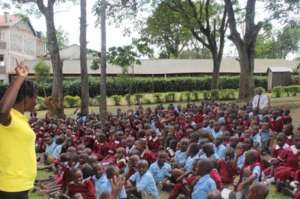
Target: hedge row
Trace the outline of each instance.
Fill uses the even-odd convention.
[[[195,90],[200,91],[206,90],[210,90],[210,86],[212,78],[208,76],[202,77],[173,77],[169,78],[157,77],[153,78],[149,77],[109,77],[107,80],[107,96],[118,95],[124,95],[130,93],[161,92],[193,91]],[[64,80],[64,95],[76,96],[80,96],[80,78],[75,80]],[[239,76],[224,76],[220,78],[220,89],[235,89],[239,88]],[[100,88],[99,79],[93,77],[89,79],[90,92],[90,96],[93,97],[100,95]],[[44,92],[48,97],[51,93],[51,83],[44,85],[38,85],[39,93],[40,96],[44,96]],[[255,77],[255,86],[260,87],[267,88],[267,77]]]
[[[286,87],[280,86],[274,87],[272,90],[272,92],[273,96],[279,98],[277,97],[281,97],[285,95],[286,96],[298,96],[296,95],[300,94],[300,86],[298,85],[292,85],[288,86],[284,86]]]

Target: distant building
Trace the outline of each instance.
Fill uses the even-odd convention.
[[[38,56],[45,55],[46,53],[46,46],[45,41],[41,38],[41,34],[39,32],[35,31],[30,22],[30,21],[24,19],[19,16],[13,15],[9,15],[8,13],[4,13],[4,15],[0,16],[0,82],[8,83],[8,75],[12,70],[13,72],[16,65],[16,58],[18,61],[29,60],[36,60]]]
[[[291,68],[285,67],[269,67],[268,70],[268,90],[271,91],[273,87],[278,86],[286,86],[290,84],[291,84],[292,80],[292,75],[293,71]]]
[[[211,75],[213,71],[213,61],[210,59],[145,59],[141,60],[141,65],[134,65],[134,67],[129,67],[127,72],[131,75],[140,76],[172,76],[189,75],[193,76],[206,75]],[[80,45],[72,45],[60,51],[61,58],[63,61],[63,74],[66,76],[80,76]],[[284,66],[293,70],[298,66],[299,62],[295,61],[290,61],[282,59],[255,59],[255,64],[254,73],[257,74],[266,75],[268,67]],[[220,74],[225,75],[238,75],[240,72],[240,65],[236,58],[228,58],[224,57],[222,61],[220,69]],[[121,67],[115,65],[107,64],[107,75],[112,76],[122,74],[122,70]],[[87,57],[88,75],[100,75],[100,69],[96,70],[92,70],[90,66],[91,66],[93,59],[93,53],[88,53]],[[40,61],[38,59],[25,62],[30,70],[30,74],[34,76],[34,65]],[[51,63],[49,59],[49,55],[44,56],[45,61],[51,68]],[[15,71],[12,70],[8,72],[13,75]]]

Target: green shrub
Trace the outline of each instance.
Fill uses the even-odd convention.
[[[300,91],[300,86],[296,85],[292,85],[290,86],[284,87],[284,90],[287,94],[287,96],[297,96],[297,95]]]
[[[144,97],[143,104],[148,104],[146,105],[152,104],[152,101],[150,99],[146,98],[146,100]]]
[[[266,91],[266,89],[262,87],[257,87],[255,88],[255,92],[256,94],[259,90],[263,93],[267,92]]]
[[[211,97],[211,93],[208,91],[203,91],[203,96],[204,100],[209,100]]]
[[[192,96],[191,92],[185,92],[183,93],[182,93],[186,101],[189,102],[192,100]]]
[[[215,89],[211,91],[211,99],[214,100],[218,100],[219,98],[219,90],[217,89]]]
[[[158,104],[159,103],[163,103],[163,94],[159,93],[156,93],[153,95],[154,99],[154,103]]]
[[[274,97],[278,98],[282,96],[284,91],[283,87],[281,86],[276,86],[278,87],[274,87],[272,90],[272,95],[273,93]]]
[[[80,97],[78,96],[65,96],[64,99],[64,103],[67,108],[71,108],[78,107],[80,105],[81,101]]]
[[[133,105],[132,104],[131,94],[126,94],[125,97],[126,104],[129,106]]]
[[[190,94],[192,94],[193,100],[194,101],[199,101],[200,99],[200,93],[196,91],[194,91]]]
[[[170,103],[175,102],[175,98],[176,94],[173,92],[169,92],[171,93],[167,93],[164,97],[165,97],[165,102]]]
[[[138,105],[142,104],[142,102],[143,94],[135,94],[134,97],[134,101],[136,105]]]
[[[37,98],[37,107],[36,105],[37,110],[43,110],[47,109],[47,108],[44,102],[45,102],[44,98],[39,96]]]
[[[222,100],[235,100],[236,98],[236,93],[235,95],[236,90],[234,89],[222,89],[224,90],[220,90],[219,93],[219,98]]]
[[[118,95],[113,95],[112,98],[113,102],[114,100],[114,105],[117,106],[121,105],[121,102],[122,96]]]

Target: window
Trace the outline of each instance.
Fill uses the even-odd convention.
[[[0,41],[5,41],[5,32],[1,31],[0,32]]]
[[[0,53],[0,67],[4,67],[5,65],[4,59],[4,55],[1,55]]]

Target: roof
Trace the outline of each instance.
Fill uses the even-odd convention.
[[[0,27],[9,26],[11,26],[15,24],[21,20],[21,18],[15,15],[7,15],[8,19],[8,22],[5,22],[5,15],[0,15]]]
[[[209,74],[213,72],[213,63],[211,59],[149,59],[147,60],[141,60],[141,65],[135,65],[133,69],[130,67],[128,71],[130,75],[134,72],[135,75],[158,75],[195,74]],[[274,66],[284,66],[292,71],[297,67],[298,63],[297,61],[291,61],[279,59],[256,59],[254,73],[258,74],[262,74],[267,72],[268,68]],[[240,66],[238,61],[234,58],[224,58],[221,64],[220,73],[223,74],[240,74]],[[67,75],[80,75],[80,59],[68,59],[63,61],[63,73]],[[107,74],[110,75],[121,74],[122,72],[121,68],[118,66],[107,64]],[[90,67],[92,62],[92,58],[87,60],[88,70],[88,74],[100,74],[100,69],[96,70],[92,70]],[[28,65],[31,74],[34,74],[34,65],[38,63],[38,60],[24,62]],[[14,68],[8,70],[10,74],[14,74]],[[47,63],[51,66],[49,59]]]
[[[275,72],[291,72],[292,74],[293,70],[293,69],[288,67],[278,66],[271,66],[273,67],[269,67],[268,70],[268,71]],[[297,69],[297,66],[296,67]]]
[[[79,60],[80,58],[80,46],[77,44],[73,44],[65,48],[60,50],[60,56],[62,60],[77,60],[75,59]],[[87,50],[88,51],[87,58],[88,59],[93,59],[93,55],[90,53],[89,52],[93,50]],[[42,56],[48,58],[50,57],[49,54],[44,55],[46,56]]]

